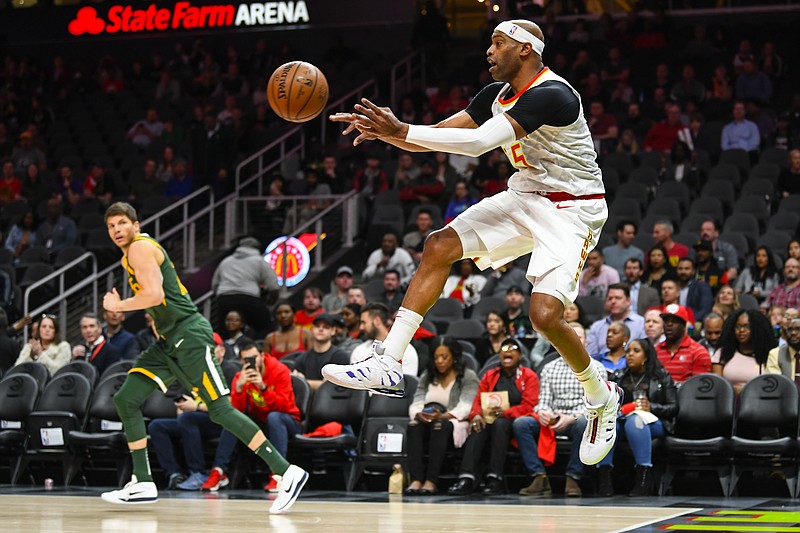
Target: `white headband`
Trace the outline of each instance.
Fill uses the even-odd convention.
[[[526,42],[531,44],[533,49],[538,55],[542,56],[545,45],[543,41],[520,26],[509,21],[504,21],[497,26],[494,31],[503,33],[515,40],[522,43]]]

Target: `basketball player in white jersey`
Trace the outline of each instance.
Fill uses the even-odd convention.
[[[404,387],[400,359],[424,315],[440,296],[452,263],[463,258],[474,258],[479,268],[499,267],[527,253],[532,253],[526,275],[533,287],[530,303],[530,319],[535,329],[559,351],[585,389],[588,422],[579,453],[584,464],[597,464],[608,452],[616,440],[616,418],[622,397],[620,389],[600,376],[579,338],[562,318],[564,306],[577,298],[579,276],[588,253],[595,247],[607,215],[603,183],[578,93],[563,79],[542,64],[544,37],[539,27],[530,21],[516,20],[501,22],[495,29],[486,55],[495,81],[479,92],[467,108],[432,127],[402,124],[388,108],[380,108],[365,99],[354,107],[358,113],[339,113],[330,117],[332,121],[350,123],[343,133],[358,132],[353,144],[378,139],[409,151],[442,151],[475,157],[501,146],[516,171],[508,181],[508,189],[473,205],[446,226],[428,236],[420,265],[412,280],[388,337],[381,343],[376,341],[369,359],[350,365],[326,365],[321,371],[327,379],[339,385],[394,396],[402,396]]]

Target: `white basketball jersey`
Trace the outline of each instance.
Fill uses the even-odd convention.
[[[584,117],[582,104],[580,104],[579,116],[575,122],[565,127],[558,127],[543,125],[533,132],[513,143],[501,146],[511,163],[518,170],[509,179],[508,188],[520,192],[562,192],[579,196],[605,193],[601,172],[596,162],[596,155],[589,129]],[[493,116],[506,112],[514,106],[520,96],[504,99],[510,89],[510,85],[506,84],[501,90],[491,106]],[[580,96],[568,82],[545,67],[520,95],[547,81],[558,81],[567,85],[580,101]]]

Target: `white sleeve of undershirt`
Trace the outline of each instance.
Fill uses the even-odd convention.
[[[504,115],[500,114],[495,116],[476,129],[468,128],[437,128],[428,126],[410,125],[405,141],[431,150],[476,157],[502,145],[513,143],[516,139],[516,134],[513,126]]]

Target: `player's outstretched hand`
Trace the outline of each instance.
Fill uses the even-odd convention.
[[[389,107],[379,107],[367,99],[362,97],[361,104],[355,104],[355,109],[362,114],[363,118],[359,118],[355,124],[356,128],[364,135],[374,138],[394,138],[398,140],[404,140],[408,126],[398,120]]]

